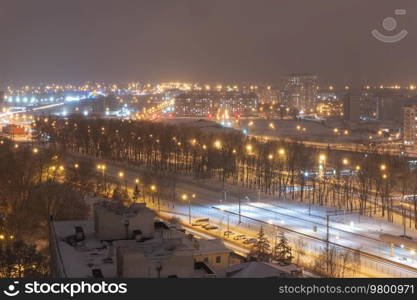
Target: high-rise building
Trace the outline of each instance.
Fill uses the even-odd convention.
[[[403,109],[404,113],[403,122],[403,140],[405,145],[416,145],[417,143],[417,106],[413,105],[414,106],[404,107]]]
[[[359,121],[361,117],[361,111],[360,107],[361,103],[361,95],[356,93],[351,92],[351,93],[346,94],[343,99],[343,114],[344,120],[349,121]]]
[[[293,75],[285,76],[282,80],[282,88],[281,86],[283,92],[282,99],[283,104],[288,107],[292,107],[297,108],[299,112],[304,113],[308,113],[312,110],[314,111],[316,105],[318,86],[318,77],[314,75],[308,74],[291,74]]]
[[[217,97],[215,92],[203,91],[205,92],[197,91],[191,91],[180,95],[175,98],[175,115],[183,117],[206,117],[215,113],[219,107],[219,101],[216,101]]]
[[[205,91],[190,91],[192,92],[187,92],[180,95],[175,98],[175,112],[177,116],[186,117],[206,117],[213,116],[217,114],[222,114],[226,111],[229,116],[256,114],[257,111],[258,99],[255,93],[245,93],[237,91],[229,92]]]

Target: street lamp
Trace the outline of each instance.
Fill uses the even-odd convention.
[[[152,193],[152,201],[153,205],[155,202],[155,198],[154,200],[155,193],[157,189],[155,185],[151,185],[150,189]],[[158,209],[160,212],[160,202],[158,197]]]
[[[219,209],[227,215],[227,237],[231,236],[230,235],[230,216],[228,212],[222,208]]]
[[[33,151],[34,154],[37,154],[39,152],[38,148],[34,148]]]
[[[214,145],[216,147],[214,148],[221,149],[222,145],[220,141],[219,140],[215,141]]]
[[[105,194],[107,197],[107,187],[106,172],[105,174],[106,169],[106,165],[104,164],[99,164],[98,166],[97,164],[97,169],[102,172],[103,181],[104,183]]]
[[[253,149],[253,146],[250,144],[249,143],[246,147],[247,152],[248,152],[250,155]]]
[[[183,201],[187,201],[188,199],[188,214],[189,224],[191,224],[191,198],[189,198],[187,194],[183,194],[182,197],[181,197]],[[193,194],[192,197],[195,198],[195,194]]]

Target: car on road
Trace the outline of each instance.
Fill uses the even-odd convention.
[[[255,244],[258,240],[255,238],[249,238],[251,239],[247,239],[242,243],[247,245],[251,244]]]
[[[209,218],[199,218],[201,219],[197,219],[192,222],[192,226],[201,226],[203,227],[209,224]]]
[[[204,228],[206,226],[210,225],[210,223],[201,223],[197,222],[199,223],[193,223],[192,226],[197,226],[195,227],[199,226]]]
[[[213,230],[218,229],[218,226],[210,224],[203,226],[204,229],[209,230]]]
[[[224,234],[224,236],[229,237],[235,235],[235,233],[231,231],[225,231]]]
[[[246,236],[244,235],[238,235],[233,238],[235,240],[245,240],[246,238]]]

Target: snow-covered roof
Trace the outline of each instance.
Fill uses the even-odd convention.
[[[226,271],[227,277],[234,278],[258,278],[281,277],[296,277],[291,273],[297,270],[297,267],[294,265],[288,265],[284,266],[263,262],[248,262],[240,264],[229,267]]]
[[[108,261],[109,251],[105,244],[96,239],[94,233],[94,224],[92,220],[81,220],[79,221],[56,221],[51,224],[55,232],[54,237],[56,241],[56,255],[59,261],[61,262],[64,276],[71,278],[81,278],[92,277],[92,269],[100,269],[102,272],[104,277],[116,277],[116,265],[114,256],[113,258],[113,262]],[[80,246],[72,246],[64,240],[68,237],[75,234],[75,229],[76,225],[82,227],[86,238]]]
[[[195,255],[205,255],[219,253],[228,253],[233,252],[228,248],[227,248],[223,242],[219,239],[213,239],[209,240],[203,239],[198,239],[196,244],[195,245],[196,250],[195,251]]]

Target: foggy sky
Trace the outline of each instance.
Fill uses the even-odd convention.
[[[86,81],[125,81],[129,80],[150,81],[176,80],[237,83],[252,82],[276,82],[281,75],[296,72],[306,72],[315,73],[322,77],[322,83],[347,84],[365,82],[373,84],[417,82],[417,1],[410,0],[163,0],[0,0],[0,82],[31,83],[55,81],[74,83]],[[382,21],[387,16],[394,16],[398,22],[396,33],[405,27],[409,33],[405,40],[395,44],[385,44],[374,39],[370,33],[371,29],[379,29],[383,34]],[[398,8],[407,9],[407,16],[395,16],[393,11]]]

